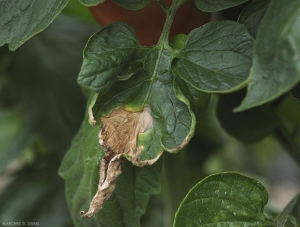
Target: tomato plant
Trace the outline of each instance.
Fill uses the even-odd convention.
[[[3,226],[10,225],[129,227],[188,226],[258,226],[283,227],[300,225],[299,180],[300,148],[299,88],[300,76],[300,2],[292,0],[288,4],[279,0],[230,0],[165,0],[104,0],[50,0],[46,2],[26,0],[0,1],[0,174],[0,218]],[[292,185],[297,189],[280,209],[273,206],[276,185],[270,186],[278,181],[280,186]],[[270,176],[270,169],[276,168],[276,160],[281,163],[279,174]],[[234,20],[225,19],[227,14],[240,15]],[[285,163],[285,152],[291,158]],[[89,12],[101,26],[94,22]],[[297,177],[292,179],[292,171]]]

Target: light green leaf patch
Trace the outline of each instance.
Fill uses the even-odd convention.
[[[209,176],[200,182],[193,188],[189,192],[181,204],[175,216],[174,227],[197,227],[202,226],[208,227],[212,226],[225,227],[231,226],[248,227],[255,227],[259,226],[270,227],[274,227],[273,222],[266,218],[263,213],[263,210],[268,200],[268,195],[266,189],[257,181],[251,178],[241,174],[232,172],[222,173]]]
[[[208,92],[218,92],[225,93],[234,91],[240,89],[246,85],[252,61],[252,51],[254,43],[254,39],[249,34],[244,26],[235,22],[229,21],[222,21],[208,23],[201,27],[194,30],[189,34],[184,47],[176,56],[180,60],[175,63],[176,71],[182,79],[198,90]]]
[[[251,74],[247,94],[241,105],[234,110],[238,111],[242,111],[265,103],[275,99],[288,91],[300,81],[300,2],[296,0],[291,0],[288,5],[284,1],[274,0],[270,4],[266,14],[262,21],[257,35],[257,39],[254,52],[253,68]]]
[[[67,4],[68,0],[49,0],[45,1],[25,0],[20,1],[18,0],[1,0],[0,3],[0,46],[5,44],[9,44],[9,50],[15,50],[27,40],[34,35],[46,28],[61,11]]]
[[[196,2],[196,6],[201,10],[205,12],[213,12],[225,9],[239,5],[247,1],[248,0],[195,0]]]

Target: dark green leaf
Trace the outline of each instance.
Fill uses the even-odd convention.
[[[217,115],[220,122],[225,131],[235,138],[244,142],[253,142],[261,139],[271,134],[278,125],[279,127],[279,122],[275,114],[275,110],[271,109],[271,107],[266,105],[249,110],[247,110],[241,113],[234,113],[233,110],[241,101],[245,95],[245,91],[230,94],[222,95],[220,97],[217,108]]]
[[[257,0],[253,2],[250,5],[245,8],[239,17],[238,22],[244,24],[247,28],[250,34],[255,38],[259,29],[261,21],[265,14],[268,8],[270,1],[271,0]]]
[[[78,77],[78,83],[82,86],[98,93],[106,92],[119,78],[123,74],[123,70],[127,72],[128,68],[127,63],[139,58],[139,46],[134,29],[131,26],[124,23],[114,23],[109,26],[105,27],[91,37],[84,51],[84,60],[81,71]]]
[[[208,23],[201,27],[194,30],[190,33],[183,49],[179,52],[177,56],[180,60],[176,63],[177,71],[181,78],[197,89],[208,92],[231,92],[239,89],[246,85],[251,64],[254,41],[243,25],[230,21],[224,21],[220,22],[214,22]]]
[[[248,0],[208,0],[195,0],[196,2],[196,6],[201,10],[205,12],[213,12],[225,9],[239,5],[247,1]]]
[[[275,220],[276,226],[281,227],[298,227],[300,223],[300,197],[298,193],[286,207],[277,217]],[[290,224],[287,223],[290,222]]]
[[[187,227],[210,226],[226,227],[230,226],[249,227],[255,227],[259,226],[270,227],[274,227],[273,223],[264,216],[263,210],[268,200],[268,194],[264,187],[256,180],[241,174],[228,172],[209,176],[197,184],[188,194],[181,204],[175,216],[174,227]]]
[[[76,77],[80,69],[82,58],[81,54],[85,43],[90,35],[95,31],[97,27],[81,21],[65,16],[60,16],[47,30],[35,37],[13,54],[11,65],[8,70],[8,74],[21,106],[28,118],[26,120],[26,127],[30,132],[39,133],[46,141],[46,143],[57,150],[63,151],[68,148],[72,139],[79,127],[84,114],[86,100],[80,88],[76,83]]]
[[[1,29],[0,38],[0,47],[8,42],[10,50],[14,50],[24,43],[27,40],[34,35],[46,28],[61,11],[65,6],[69,0],[49,0],[45,1],[25,0],[20,1],[18,0],[0,0],[0,31]]]
[[[76,227],[102,226],[127,227],[131,226],[134,227],[139,226],[140,217],[144,213],[150,194],[157,194],[160,190],[160,161],[152,166],[140,167],[135,167],[130,162],[126,162],[122,169],[122,174],[118,177],[116,188],[112,196],[106,202],[102,210],[89,219],[84,219],[80,217],[80,211],[89,208],[89,203],[97,190],[97,186],[99,179],[99,170],[100,160],[104,153],[100,146],[97,138],[100,130],[99,126],[95,127],[90,126],[86,118],[80,130],[74,139],[71,147],[66,155],[60,168],[59,173],[66,181],[66,195],[70,211]]]
[[[128,1],[120,0],[112,0],[116,3],[121,6],[130,10],[138,10],[143,8],[152,0],[126,0]]]
[[[300,81],[300,68],[299,66],[300,56],[299,52],[300,48],[300,16],[299,12],[300,8],[300,2],[297,0],[291,0],[288,5],[285,1],[277,0],[271,1],[271,2],[266,14],[261,23],[254,52],[253,68],[250,77],[250,81],[246,97],[236,111],[240,111],[260,105],[270,101],[280,96],[288,91]]]
[[[298,100],[300,101],[300,84],[297,84],[292,90],[291,92],[294,97]]]

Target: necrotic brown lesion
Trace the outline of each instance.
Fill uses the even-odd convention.
[[[131,161],[141,165],[153,164],[158,159],[161,154],[158,155],[158,157],[151,161],[140,161],[138,157],[141,149],[137,148],[137,138],[139,134],[153,128],[153,119],[150,110],[147,108],[140,112],[130,112],[121,107],[121,108],[112,111],[110,115],[106,117],[101,117],[102,127],[99,133],[99,144],[103,147],[105,154],[101,161],[100,172],[100,176],[97,193],[92,200],[88,211],[81,211],[81,217],[91,217],[102,209],[104,202],[110,197],[114,190],[116,185],[116,180],[121,173],[121,169],[124,158],[124,154],[128,155],[132,158]]]

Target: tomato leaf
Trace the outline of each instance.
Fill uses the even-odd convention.
[[[224,21],[220,22],[214,22],[208,23],[201,27],[194,30],[189,34],[184,47],[176,56],[180,59],[176,63],[177,72],[182,79],[197,89],[208,92],[231,92],[239,89],[246,85],[250,69],[252,57],[252,49],[254,44],[254,40],[249,34],[244,26],[235,22],[229,21]]]
[[[292,200],[285,208],[277,217],[275,220],[276,226],[281,227],[287,226],[294,227],[298,227],[300,223],[300,196],[298,193]]]
[[[66,181],[66,194],[68,204],[72,218],[76,227],[103,226],[126,227],[139,225],[140,216],[144,213],[151,194],[157,194],[160,190],[160,181],[161,163],[159,162],[151,166],[147,166],[142,168],[133,166],[130,162],[126,162],[122,169],[122,173],[118,178],[115,191],[105,204],[102,210],[89,219],[85,219],[81,218],[79,212],[87,208],[96,191],[99,178],[99,170],[100,160],[104,153],[99,143],[97,138],[100,128],[89,125],[86,116],[85,120],[80,130],[74,139],[72,144],[63,161],[60,168],[59,173]]]
[[[205,12],[213,12],[229,8],[239,5],[247,1],[248,0],[208,0],[210,1],[202,0],[196,0],[196,6],[201,10]]]
[[[114,23],[104,28],[94,35],[89,41],[86,47],[83,66],[78,80],[83,84],[81,81],[85,81],[89,80],[91,74],[95,78],[92,83],[85,83],[85,87],[95,91],[100,94],[93,105],[93,115],[97,121],[104,116],[108,116],[111,111],[122,106],[126,109],[132,111],[140,111],[146,108],[150,109],[153,119],[154,124],[153,129],[149,130],[145,135],[139,137],[139,145],[145,148],[141,151],[140,160],[154,159],[163,150],[174,152],[182,148],[189,140],[193,133],[194,127],[194,116],[186,103],[176,97],[173,84],[174,78],[171,68],[172,55],[170,51],[160,46],[151,48],[138,46],[137,39],[131,26],[123,23]],[[105,47],[103,51],[95,49],[100,44]]]
[[[27,40],[34,35],[46,28],[61,11],[67,4],[68,0],[50,0],[44,1],[24,0],[20,1],[16,0],[7,0],[1,1],[0,14],[0,26],[1,30],[0,37],[0,47],[8,42],[10,50],[15,50]]]
[[[249,33],[255,38],[259,29],[261,21],[263,18],[268,8],[270,1],[271,0],[258,0],[253,2],[244,9],[239,17],[238,22],[244,24],[247,28]]]
[[[113,2],[114,2],[121,6],[130,10],[138,10],[143,8],[148,4],[149,4],[151,0],[128,0],[126,1],[122,0],[113,0]]]
[[[234,110],[238,111],[242,111],[265,103],[275,99],[288,91],[300,81],[300,69],[299,65],[300,57],[299,53],[300,45],[300,16],[299,12],[300,8],[300,2],[296,0],[290,1],[288,5],[284,2],[279,0],[275,0],[271,2],[266,14],[262,21],[258,34],[254,52],[253,69],[250,76],[250,81],[247,94],[241,105]]]
[[[187,226],[191,227],[204,226],[217,226],[221,227],[232,226],[242,226],[253,227],[260,226],[271,227],[275,225],[263,215],[263,210],[268,200],[268,195],[266,189],[258,181],[244,175],[238,173],[228,172],[208,176],[191,189],[181,204],[175,216],[174,227],[178,227]]]

